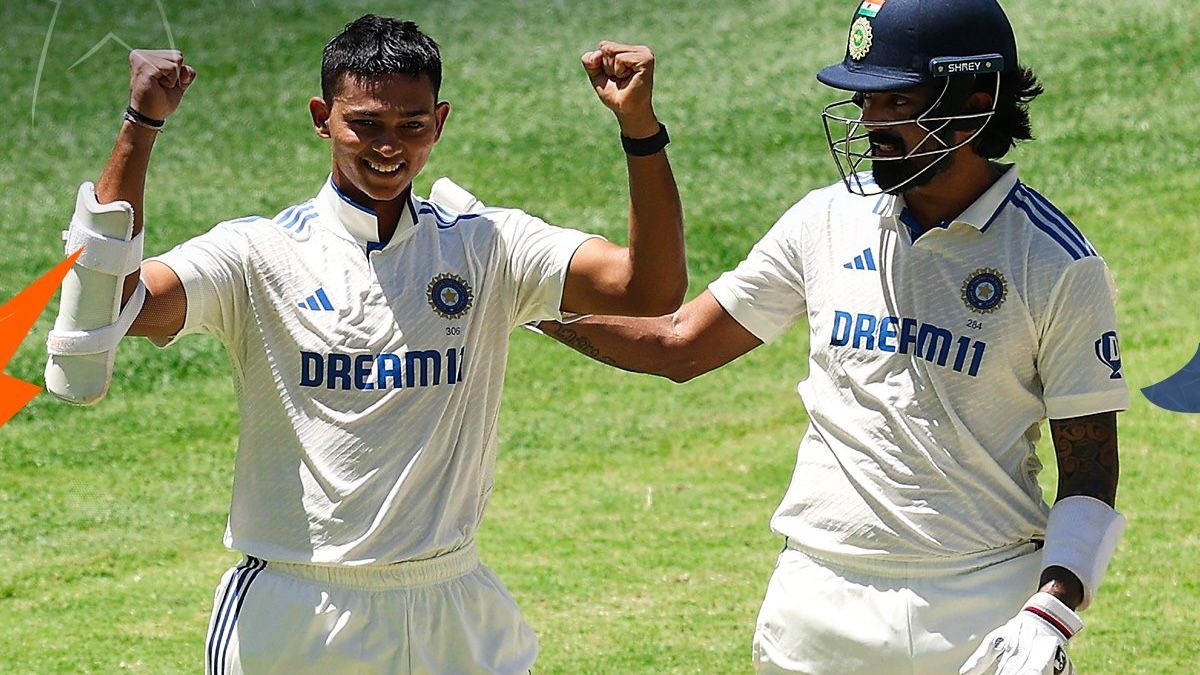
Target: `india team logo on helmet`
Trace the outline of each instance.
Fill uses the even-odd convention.
[[[873,43],[873,29],[870,19],[875,18],[887,0],[864,0],[856,14],[856,18],[852,23],[848,40],[848,56],[856,61],[860,61],[868,55]]]
[[[427,299],[434,312],[446,319],[456,319],[462,317],[471,307],[473,300],[473,296],[470,286],[465,279],[457,275],[448,273],[436,276],[430,281],[427,287]]]
[[[855,60],[863,60],[868,54],[872,45],[873,35],[870,21],[865,16],[859,16],[852,24],[849,37],[848,48],[849,55]]]
[[[967,276],[962,285],[962,299],[969,308],[978,313],[990,313],[998,309],[1005,299],[1007,294],[1007,283],[1003,274],[992,268],[980,268]]]

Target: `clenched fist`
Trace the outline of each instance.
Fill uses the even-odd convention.
[[[584,53],[580,59],[600,100],[616,114],[623,133],[630,138],[643,138],[655,134],[660,127],[653,110],[652,93],[654,66],[654,55],[650,47],[602,41],[595,50]]]
[[[190,66],[185,64],[182,52],[175,50],[134,50],[129,54],[130,68],[130,104],[135,110],[152,119],[164,120],[177,109],[184,93],[194,80],[197,72]]]

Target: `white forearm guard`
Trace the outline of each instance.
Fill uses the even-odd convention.
[[[70,227],[63,234],[67,256],[82,248],[82,252],[63,282],[59,314],[47,341],[48,360],[45,372],[46,387],[50,392],[69,402],[84,405],[94,404],[104,397],[110,383],[118,344],[127,332],[140,311],[147,291],[141,281],[122,311],[121,306],[123,284],[126,277],[140,269],[143,251],[143,236],[132,237],[133,209],[129,202],[98,203],[92,182],[85,182],[80,187]]]
[[[1075,574],[1083,584],[1083,600],[1077,609],[1081,611],[1090,605],[1104,577],[1126,525],[1125,517],[1100,500],[1089,496],[1078,495],[1061,499],[1049,511],[1042,567],[1060,566]]]

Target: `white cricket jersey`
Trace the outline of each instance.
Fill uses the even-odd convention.
[[[529,321],[558,318],[566,272],[573,253],[591,235],[551,226],[516,209],[489,209],[460,214],[414,196],[389,243],[379,245],[375,214],[345,197],[329,180],[315,198],[287,209],[273,219],[254,217],[225,222],[157,258],[178,273],[187,295],[187,317],[182,333],[211,333],[223,340],[233,363],[241,422],[226,546],[266,560],[357,565],[424,559],[459,549],[472,540],[492,488],[497,439],[497,420],[511,328]]]
[[[1124,409],[1129,404],[1117,343],[1113,285],[1104,261],[1071,222],[1046,199],[1018,180],[1015,168],[1007,167],[1002,177],[958,218],[922,234],[899,196],[853,196],[841,183],[813,192],[787,211],[738,267],[709,285],[717,301],[745,328],[767,343],[804,317],[810,330],[809,376],[797,386],[812,421],[801,442],[791,484],[771,523],[796,546],[819,556],[877,556],[899,561],[926,561],[979,554],[1041,536],[1048,512],[1036,477],[1041,468],[1034,449],[1041,421]]]

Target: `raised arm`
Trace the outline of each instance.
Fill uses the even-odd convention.
[[[648,47],[602,42],[597,49],[583,54],[582,63],[600,100],[616,114],[627,151],[630,201],[628,247],[622,247],[600,239],[588,240],[574,255],[567,273],[562,302],[562,310],[581,313],[655,316],[678,309],[688,286],[684,245],[682,207],[665,149],[665,131],[654,112],[652,101],[654,54]]]
[[[146,179],[151,153],[159,132],[147,124],[137,121],[137,114],[126,117],[117,136],[114,148],[96,186],[96,198],[103,204],[119,201],[127,201],[133,208],[134,236],[142,231],[144,224],[144,196]],[[184,62],[183,54],[176,50],[135,50],[130,53],[130,107],[140,115],[151,120],[164,121],[177,109],[184,94],[195,78],[195,70]],[[146,301],[129,331],[129,335],[142,335],[160,339],[172,336],[182,327],[186,311],[186,301],[177,276],[166,265],[149,263],[143,266],[140,273],[147,287]],[[138,277],[136,273],[125,278],[122,304],[128,300],[136,288]]]
[[[706,291],[672,314],[650,318],[637,318],[610,316],[593,316],[568,324],[543,322],[538,325],[545,334],[595,360],[626,370],[658,375],[681,383],[720,367],[763,343],[744,328],[723,309],[710,292]]]
[[[111,380],[116,351],[123,336],[130,334],[167,338],[180,329],[186,314],[185,298],[177,276],[163,265],[143,264],[143,204],[146,174],[155,137],[196,75],[178,51],[133,51],[130,55],[130,102],[108,163],[97,185],[85,182],[77,192],[75,208],[65,235],[67,254],[79,252],[63,284],[58,316],[47,338],[46,388],[67,402],[85,405],[97,404],[106,394]]]

